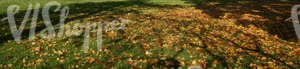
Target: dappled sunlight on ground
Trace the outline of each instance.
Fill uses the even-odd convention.
[[[290,22],[285,21],[285,19],[289,18],[291,14],[291,9],[293,5],[300,4],[300,2],[294,1],[284,1],[286,2],[278,1],[262,1],[256,0],[258,1],[240,1],[234,2],[214,1],[206,3],[197,3],[196,6],[198,9],[203,10],[209,15],[216,18],[222,18],[237,19],[238,20],[237,24],[240,24],[244,26],[247,26],[251,24],[254,25],[259,28],[263,29],[268,32],[274,35],[276,35],[283,39],[290,41],[297,41],[296,35],[293,33],[295,33],[293,29],[292,23]]]

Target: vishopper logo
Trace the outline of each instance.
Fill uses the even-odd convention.
[[[296,33],[298,40],[300,40],[300,26],[299,21],[298,17],[299,19],[298,15],[300,14],[300,11],[297,9],[300,8],[300,5],[296,5],[292,7],[291,12],[291,17],[287,19],[286,20],[286,21],[291,20],[292,20],[294,29]]]
[[[98,23],[96,22],[79,23],[75,24],[74,24],[72,28],[71,25],[65,24],[65,22],[69,13],[69,7],[65,6],[62,8],[61,4],[55,1],[52,1],[48,3],[42,8],[42,15],[43,23],[45,24],[46,28],[41,31],[39,33],[42,38],[47,39],[52,39],[55,37],[63,37],[64,35],[69,36],[75,35],[76,36],[80,36],[82,33],[84,36],[84,45],[83,43],[84,48],[84,52],[87,53],[89,48],[90,32],[92,31],[96,31],[97,33],[97,47],[99,52],[101,50],[102,42],[102,34],[103,28],[107,33],[107,31],[124,29],[126,24],[130,22],[129,20],[122,19],[114,20],[110,22],[107,21]],[[38,15],[40,11],[40,5],[39,3],[35,5],[34,10],[31,3],[30,5],[29,5],[26,11],[24,18],[20,24],[22,24],[18,27],[17,27],[15,18],[15,14],[17,14],[20,8],[20,6],[16,5],[12,5],[8,7],[7,13],[7,17],[1,20],[4,21],[8,21],[12,35],[14,38],[16,42],[21,42],[22,37],[22,33],[25,27],[26,23],[28,23],[29,17],[32,13],[31,25],[30,23],[29,41],[35,39],[36,33],[37,21]],[[59,12],[60,10],[60,19],[58,24],[54,25],[52,25],[52,23],[49,14],[50,16],[50,8],[54,6],[56,6],[54,12]],[[54,27],[59,27],[58,33],[57,34]]]

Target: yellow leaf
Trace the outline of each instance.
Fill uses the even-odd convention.
[[[262,66],[258,66],[257,69],[263,69],[263,67]]]
[[[12,67],[13,64],[8,64],[8,67]]]
[[[196,59],[195,61],[194,59],[192,62],[193,65],[196,65],[197,63]]]
[[[36,63],[39,63],[45,61],[43,59],[40,59],[36,60]]]

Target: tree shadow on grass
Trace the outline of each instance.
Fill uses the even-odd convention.
[[[204,12],[208,14],[212,17],[222,19],[234,19],[236,20],[236,24],[241,25],[246,27],[249,25],[253,25],[264,30],[273,35],[276,35],[282,39],[289,41],[298,41],[298,40],[295,33],[292,22],[288,21],[284,21],[289,18],[291,14],[291,9],[293,5],[295,5],[300,4],[300,1],[292,0],[288,0],[284,1],[276,0],[269,1],[263,0],[225,0],[227,1],[219,0],[184,0],[189,3],[194,3],[196,7],[197,8],[204,11]]]
[[[281,45],[274,44],[282,40],[278,41],[276,40],[278,39],[271,39],[272,43],[269,44],[273,46],[268,46],[264,43],[267,41],[263,41],[265,37],[257,36],[257,34],[254,34],[244,33],[248,31],[246,30],[238,30],[244,32],[237,32],[237,33],[246,35],[244,36],[246,37],[234,36],[236,35],[229,36],[225,33],[219,32],[220,30],[224,32],[231,32],[231,30],[222,29],[218,29],[224,27],[212,24],[206,23],[207,24],[211,26],[213,26],[213,28],[201,28],[202,33],[193,32],[191,33],[195,36],[191,36],[191,37],[200,39],[201,43],[197,43],[193,44],[191,40],[192,43],[188,43],[189,45],[194,47],[198,47],[204,50],[205,51],[200,51],[206,53],[219,63],[221,67],[228,67],[226,68],[234,67],[235,62],[231,62],[232,58],[237,57],[235,56],[230,56],[226,54],[223,53],[227,50],[219,51],[215,51],[213,50],[219,48],[226,49],[230,48],[234,51],[239,51],[236,49],[240,49],[244,52],[237,53],[237,52],[233,54],[237,54],[241,56],[247,56],[247,60],[243,63],[247,69],[251,67],[247,64],[253,63],[251,62],[255,63],[257,62],[253,60],[261,61],[263,61],[259,59],[261,58],[249,53],[250,52],[254,52],[263,57],[270,59],[277,64],[282,65],[283,68],[296,68],[300,66],[296,64],[290,64],[286,62],[292,61],[296,61],[296,59],[288,59],[284,58],[290,56],[286,53],[282,53],[287,51],[285,48],[281,47],[276,49],[272,49],[272,47],[277,47]],[[250,39],[245,40],[245,42],[250,42],[248,43],[252,46],[246,45],[241,43],[243,43],[245,37]],[[175,20],[175,22],[180,23],[188,24],[190,22],[184,22],[186,21],[180,22],[179,20]],[[279,50],[283,52],[279,53],[278,52],[274,54],[270,53],[270,51],[274,52],[277,50]],[[208,65],[205,66],[208,67],[213,67],[210,65],[212,61],[207,61]],[[287,43],[286,47],[287,46],[293,47],[293,46],[297,47],[295,45]],[[218,31],[217,33],[221,33],[219,35],[209,32],[215,32]],[[201,25],[201,21],[197,22],[194,23],[200,23],[200,25]],[[168,26],[176,26],[171,24]],[[239,40],[240,37],[243,40]],[[287,42],[282,42],[284,44]],[[160,61],[163,62],[167,62],[165,61]],[[200,27],[200,26],[196,26],[196,27]],[[188,37],[190,36],[186,36],[184,37]],[[292,57],[296,57],[298,56],[294,56]],[[234,39],[237,38],[239,38],[238,39]],[[156,18],[151,18],[154,19]],[[165,19],[160,19],[163,20]],[[183,26],[186,27],[188,26]],[[176,29],[179,30],[181,29]],[[213,37],[208,37],[211,36]],[[185,41],[188,42],[190,41]],[[211,48],[214,47],[216,48]]]
[[[230,39],[224,38],[224,37],[213,34],[209,34],[211,35],[217,38],[218,38],[228,41],[234,45],[229,47],[233,47],[238,49],[239,48],[243,50],[243,51],[247,51],[254,52],[261,54],[263,56],[268,57],[266,58],[271,58],[272,60],[276,60],[278,63],[288,67],[289,68],[294,68],[299,66],[297,65],[290,65],[285,62],[285,60],[281,60],[280,57],[276,57],[275,55],[266,53],[261,46],[264,46],[260,44],[257,39],[261,38],[259,37],[254,36],[256,35],[252,35],[248,34],[249,37],[253,37],[254,40],[251,41],[254,41],[255,47],[258,49],[252,49],[246,48],[239,44],[235,42]],[[194,46],[202,48],[206,51],[205,52],[212,56],[212,58],[216,59],[219,63],[220,61],[221,66],[224,67],[229,68],[233,66],[228,65],[231,63],[226,61],[229,59],[227,58],[228,56],[226,58],[226,55],[218,55],[214,54],[219,52],[214,52],[207,48],[207,47],[211,46],[218,47],[220,46],[215,45],[210,45],[209,42],[209,41],[207,43],[207,40],[209,40],[211,39],[209,38],[204,37],[206,38],[202,41],[203,45],[204,46],[197,45],[192,43],[188,43],[192,46]],[[245,52],[244,53],[240,53],[240,55],[242,54],[244,55],[248,55],[252,58],[258,58],[254,56],[250,56],[249,53]],[[194,33],[197,37],[201,38],[202,37],[198,34]],[[284,55],[282,56],[286,56],[288,55]],[[229,57],[233,57],[235,56],[231,56]],[[247,34],[245,33],[244,33],[242,34]],[[252,60],[251,62],[253,62]]]
[[[120,1],[102,2],[96,3],[92,2],[75,4],[66,5],[64,6],[68,6],[70,9],[69,15],[66,20],[65,23],[67,23],[74,20],[81,20],[81,21],[86,18],[92,17],[96,17],[97,18],[89,19],[91,22],[94,21],[101,20],[99,17],[106,18],[102,20],[108,19],[115,19],[114,15],[123,15],[129,13],[133,13],[137,14],[141,13],[137,10],[128,10],[124,9],[132,6],[145,7],[167,8],[171,8],[175,6],[158,5],[150,3],[148,3],[144,1],[138,1],[130,0],[128,1]],[[1,30],[0,40],[0,44],[7,42],[8,40],[12,40],[14,39],[10,30],[9,24],[7,20],[1,22],[1,27],[0,32]],[[60,19],[60,11],[58,12],[51,12],[53,10],[50,10],[50,17],[53,26],[59,23]],[[42,15],[41,12],[40,12],[38,16],[37,22],[36,33],[38,33],[42,30],[46,28],[46,27],[43,23]],[[22,39],[26,39],[29,37],[31,18],[32,15],[31,14],[28,21],[22,34]],[[26,12],[26,10],[22,10],[24,11],[18,11],[20,12],[15,15],[15,17],[18,29],[21,24],[20,24],[24,17]],[[0,17],[3,18],[7,17],[7,15],[5,12],[4,14],[0,14]],[[54,7],[50,8],[53,9]],[[41,11],[42,7],[40,10]]]

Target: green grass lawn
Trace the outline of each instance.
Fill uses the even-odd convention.
[[[1,0],[0,3],[2,6],[0,7],[1,9],[0,8],[1,12],[0,10],[1,14],[2,12],[6,12],[8,6],[13,5],[19,5],[21,8],[21,10],[25,10],[28,6],[30,4],[35,4],[40,3],[42,6],[47,3],[51,1],[56,1],[62,4],[63,5],[73,4],[77,3],[81,3],[94,2],[102,2],[113,1],[111,0]],[[116,1],[122,1],[120,0],[113,0]]]
[[[6,12],[6,11],[8,7],[8,6],[13,5],[19,5],[21,8],[21,10],[25,10],[28,6],[30,4],[36,4],[38,3],[42,5],[40,6],[42,6],[47,3],[51,1],[56,1],[63,5],[75,4],[86,3],[90,2],[97,3],[101,2],[116,1],[127,1],[125,0],[1,0],[0,3],[1,4],[0,9],[0,13],[2,13]],[[161,4],[170,4],[177,5],[175,4],[180,5],[187,5],[183,2],[185,1],[177,0],[151,0],[148,2],[152,3]]]
[[[66,20],[66,24],[72,27],[77,23],[84,24],[91,21],[95,22],[110,21],[120,18],[130,20],[126,25],[124,29],[112,31],[103,31],[103,43],[101,51],[97,51],[97,32],[91,31],[89,42],[89,50],[85,54],[83,49],[84,39],[83,32],[80,36],[70,35],[75,33],[65,31],[65,35],[50,40],[42,38],[39,33],[45,27],[40,13],[37,24],[37,33],[34,40],[28,40],[30,28],[30,23],[27,24],[22,35],[22,41],[18,43],[14,41],[7,21],[0,21],[1,38],[0,43],[0,68],[119,68],[123,69],[132,68],[147,68],[145,69],[176,68],[181,67],[184,69],[193,66],[200,66],[203,68],[221,69],[228,68],[247,69],[255,68],[259,69],[266,68],[279,68],[288,69],[299,68],[300,62],[300,47],[293,30],[292,22],[284,22],[284,18],[289,18],[289,10],[281,10],[283,9],[290,9],[291,6],[300,2],[298,1],[288,1],[284,2],[280,1],[265,2],[261,1],[247,1],[225,2],[217,0],[211,2],[209,1],[198,2],[197,0],[152,0],[145,2],[137,2],[121,0],[56,0],[63,5],[70,7],[70,13]],[[31,3],[41,3],[42,5],[54,0],[1,0],[0,13],[0,19],[6,17],[5,11],[9,5],[16,4],[21,6],[22,10],[16,16],[17,24],[22,21],[27,5]],[[51,13],[51,19],[55,25],[59,22],[59,13],[54,13]],[[59,26],[55,26],[55,30],[59,31]]]

